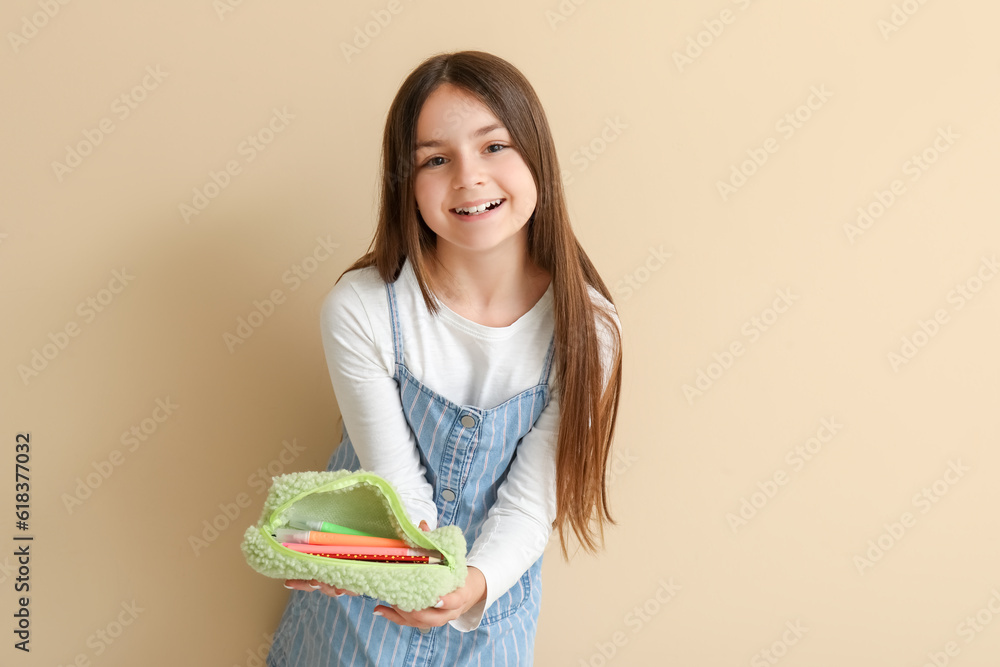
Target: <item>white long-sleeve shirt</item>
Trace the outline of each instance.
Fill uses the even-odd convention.
[[[322,339],[334,392],[362,469],[381,475],[395,487],[411,521],[425,520],[432,530],[438,526],[432,490],[419,457],[416,439],[404,416],[394,372],[394,353],[386,288],[374,266],[346,273],[324,299],[321,314]],[[490,327],[468,320],[442,304],[437,318],[428,312],[408,259],[395,286],[405,365],[422,384],[456,404],[491,408],[539,382],[554,327],[552,285],[530,310],[508,327]],[[487,583],[487,598],[450,623],[463,632],[477,628],[486,609],[512,586],[545,549],[556,514],[555,458],[559,416],[559,391],[554,363],[549,378],[550,400],[531,430],[521,439],[515,459],[479,536],[468,554],[467,563],[483,572]],[[610,368],[608,333],[597,319],[606,387]],[[591,286],[591,299],[599,306],[612,311],[607,301]]]

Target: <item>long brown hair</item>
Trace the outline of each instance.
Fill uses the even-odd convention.
[[[571,528],[586,551],[593,553],[603,544],[605,523],[615,524],[609,509],[606,481],[606,467],[617,418],[621,380],[621,337],[611,315],[593,306],[586,284],[593,286],[613,305],[611,294],[573,233],[566,207],[555,147],[544,111],[532,86],[514,66],[499,57],[475,50],[435,55],[424,61],[405,80],[389,108],[382,145],[381,191],[377,229],[367,253],[343,272],[375,265],[383,281],[394,283],[408,257],[429,312],[437,314],[438,306],[428,285],[425,263],[435,250],[436,236],[419,216],[415,206],[415,155],[417,118],[426,99],[440,84],[449,83],[470,93],[481,101],[503,124],[533,176],[538,195],[535,212],[528,223],[527,249],[533,261],[552,275],[556,346],[555,365],[560,396],[560,417],[557,447],[557,514],[554,525],[559,532],[563,556],[567,557],[567,528]],[[614,342],[607,390],[602,392],[603,377],[595,315],[602,319]]]

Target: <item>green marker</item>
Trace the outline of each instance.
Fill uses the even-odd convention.
[[[344,534],[371,537],[381,537],[374,534],[365,532],[328,522],[315,520],[290,520],[289,524],[292,528],[329,533]]]

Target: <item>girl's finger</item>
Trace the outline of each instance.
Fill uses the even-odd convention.
[[[311,586],[309,582],[305,580],[286,580],[284,583],[285,588],[292,590],[300,590],[308,592],[315,590],[313,586]]]
[[[380,605],[373,610],[374,615],[383,617],[387,620],[400,625],[408,625],[403,617],[398,612],[391,608]]]
[[[356,596],[357,594],[352,591],[342,589],[320,582],[319,587],[320,591],[330,596],[337,597],[343,595]]]

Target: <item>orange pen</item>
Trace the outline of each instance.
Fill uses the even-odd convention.
[[[280,528],[275,530],[275,537],[280,542],[320,545],[345,546],[398,547],[407,549],[410,545],[399,539],[353,535]]]

